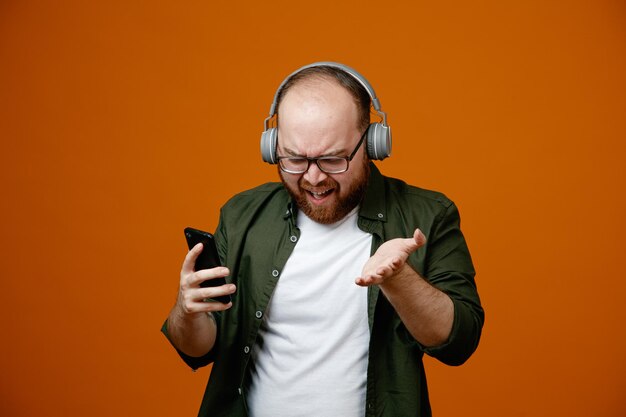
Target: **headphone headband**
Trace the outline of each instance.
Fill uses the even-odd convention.
[[[270,120],[276,115],[277,102],[279,95],[285,86],[293,76],[306,69],[317,67],[329,67],[337,69],[349,75],[361,85],[366,91],[370,97],[372,106],[382,119],[382,123],[370,123],[367,132],[367,154],[372,159],[381,160],[387,157],[391,154],[391,131],[387,123],[386,113],[381,110],[380,103],[373,88],[365,78],[354,69],[339,63],[327,61],[322,61],[303,66],[290,74],[281,83],[276,91],[273,101],[271,105],[269,115],[264,122],[264,130],[261,137],[261,152],[263,160],[271,164],[276,164],[278,161],[276,153],[277,139],[277,127],[269,128]]]
[[[281,83],[276,91],[269,113],[269,118],[274,117],[278,96],[287,82],[295,75],[304,70],[310,68],[325,66],[335,68],[347,73],[360,83],[368,93],[371,99],[372,105],[377,112],[384,114],[381,110],[379,101],[373,88],[366,79],[362,75],[352,68],[340,63],[328,61],[322,61],[303,66],[290,74],[289,74]]]

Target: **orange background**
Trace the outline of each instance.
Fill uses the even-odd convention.
[[[427,359],[432,403],[436,416],[624,416],[626,371],[624,239],[626,233],[625,160],[626,116],[626,8],[622,1],[559,1],[347,2],[323,0],[307,6],[292,2],[0,1],[1,277],[0,416],[195,416],[209,371],[189,372],[158,331],[174,301],[180,265],[186,251],[182,230],[187,225],[214,230],[219,208],[233,193],[276,178],[275,168],[262,163],[258,148],[259,135],[276,87],[289,71],[316,60],[336,60],[357,68],[373,83],[394,131],[394,156],[378,165],[384,173],[445,193],[460,206],[463,225],[478,271],[477,280],[487,315],[481,347],[465,366],[452,369]]]

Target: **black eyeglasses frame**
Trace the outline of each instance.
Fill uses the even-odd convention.
[[[319,169],[323,172],[329,174],[337,174],[345,172],[349,169],[349,164],[352,160],[358,151],[367,136],[367,129],[366,129],[356,146],[349,156],[344,157],[332,156],[324,156],[311,158],[302,156],[294,157],[283,156],[277,158],[280,169],[284,172],[297,175],[304,174],[310,167],[311,162],[315,162]],[[334,171],[330,171],[325,169],[321,166],[319,161],[323,161],[326,160],[346,160],[346,165],[345,169]],[[307,165],[305,169],[296,171],[285,168],[281,162],[283,160],[298,160],[300,161],[307,160]]]

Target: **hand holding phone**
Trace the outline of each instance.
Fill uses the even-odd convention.
[[[214,268],[221,265],[215,242],[213,235],[207,232],[188,227],[184,230],[187,243],[190,250],[199,243],[203,243],[203,249],[196,259],[194,270],[195,271]],[[200,287],[214,287],[226,284],[225,278],[217,278],[206,280],[200,283]],[[213,298],[216,301],[226,304],[232,301],[230,295],[226,295]]]

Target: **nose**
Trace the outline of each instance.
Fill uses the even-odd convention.
[[[308,169],[303,175],[304,179],[314,186],[320,183],[325,180],[329,176],[327,174],[320,170],[316,162],[311,161]]]

